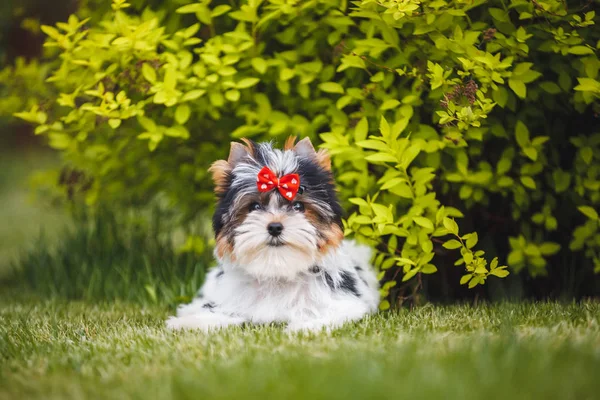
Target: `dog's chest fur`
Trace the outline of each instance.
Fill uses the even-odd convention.
[[[379,298],[376,277],[369,264],[369,250],[352,242],[345,241],[341,247],[331,252],[316,265],[292,280],[266,279],[262,280],[249,276],[240,268],[232,263],[224,261],[216,268],[211,270],[197,298],[191,303],[180,308],[177,315],[184,318],[204,313],[224,315],[257,324],[276,322],[292,323],[296,321],[342,321],[355,319],[376,310]]]

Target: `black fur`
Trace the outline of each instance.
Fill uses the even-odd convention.
[[[299,159],[299,165],[298,172],[300,180],[305,188],[304,195],[318,198],[331,206],[334,215],[332,222],[336,223],[341,228],[343,227],[341,218],[343,214],[343,210],[337,197],[335,186],[333,183],[333,177],[331,172],[325,170],[317,164],[308,159]]]
[[[349,273],[345,271],[341,272],[342,281],[340,285],[340,288],[345,291],[351,293],[357,297],[360,297],[360,294],[356,286],[356,281],[354,277]]]
[[[336,286],[332,278],[328,272],[324,272],[325,281],[329,288],[333,291],[340,289],[356,296],[356,297],[360,297],[360,293],[356,286],[356,281],[354,277],[349,273],[345,271],[341,271],[341,277],[342,279],[339,287]]]
[[[334,282],[332,278],[329,274],[330,273],[324,272],[324,275],[326,283],[332,291],[336,289]]]

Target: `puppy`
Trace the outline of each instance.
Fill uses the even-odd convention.
[[[337,327],[348,321],[357,320],[377,310],[379,300],[378,283],[375,273],[369,262],[371,255],[369,248],[344,240],[341,220],[342,210],[337,199],[329,157],[325,149],[316,152],[308,137],[294,145],[294,137],[286,141],[284,150],[274,149],[271,143],[256,143],[244,139],[245,145],[232,142],[229,159],[215,162],[211,168],[218,198],[218,204],[213,219],[216,242],[215,254],[219,265],[208,273],[206,281],[194,301],[179,308],[176,317],[170,317],[166,323],[170,329],[187,328],[209,330],[247,323],[255,324],[286,323],[289,331],[315,331]]]

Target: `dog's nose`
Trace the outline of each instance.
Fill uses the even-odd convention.
[[[281,223],[277,222],[273,222],[269,224],[268,223],[267,229],[270,235],[275,237],[281,235],[281,234],[283,230],[283,226]]]

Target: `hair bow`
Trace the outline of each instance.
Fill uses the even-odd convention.
[[[298,174],[291,174],[285,175],[279,178],[266,166],[259,171],[257,179],[257,187],[260,192],[267,192],[277,188],[277,189],[283,197],[290,201],[294,199],[299,190],[300,184],[300,179]]]

